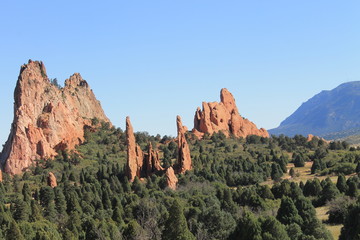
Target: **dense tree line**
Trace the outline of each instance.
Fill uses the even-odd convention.
[[[356,239],[359,233],[359,192],[360,181],[356,171],[359,160],[357,150],[350,151],[344,144],[333,147],[321,140],[315,138],[310,143],[303,136],[262,138],[257,136],[250,136],[245,139],[226,138],[222,133],[207,136],[199,142],[192,134],[188,134],[194,169],[183,175],[178,175],[179,181],[178,189],[174,191],[166,188],[165,177],[160,173],[144,179],[136,179],[131,184],[123,173],[126,156],[125,135],[122,130],[103,124],[97,131],[91,130],[86,131],[86,142],[73,152],[60,152],[54,161],[39,160],[35,166],[21,176],[10,177],[4,174],[4,180],[0,185],[0,238],[11,239],[198,239],[297,239],[301,240],[316,239],[332,239],[330,234],[316,217],[315,207],[329,205],[329,222],[345,224],[340,239]],[[304,162],[321,160],[322,170],[314,169],[315,174],[326,169],[331,169],[338,164],[345,163],[355,167],[351,172],[353,176],[346,178],[341,171],[332,171],[339,176],[335,184],[328,178],[321,181],[317,178],[299,183],[282,179],[287,173],[287,164],[293,161],[295,168],[303,166]],[[164,166],[172,164],[175,160],[177,148],[173,138],[165,136],[152,136],[144,132],[135,134],[137,141],[145,151],[149,141],[160,150]],[[58,180],[58,186],[54,188],[47,186],[47,175],[49,171],[54,172]],[[272,186],[260,184],[270,180],[275,181]]]

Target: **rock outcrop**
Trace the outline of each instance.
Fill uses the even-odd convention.
[[[150,176],[155,172],[165,170],[161,167],[161,163],[159,157],[159,152],[154,150],[150,142],[148,148],[148,153],[144,153],[141,148],[136,142],[134,133],[133,128],[130,121],[130,117],[126,117],[126,130],[127,152],[127,156],[126,173],[129,180],[132,181],[136,178],[134,177],[142,178]]]
[[[57,180],[55,175],[51,172],[50,173],[49,171],[47,180],[48,182],[48,187],[49,185],[52,189],[53,188],[57,187]]]
[[[129,180],[132,181],[134,180],[136,176],[140,178],[141,176],[141,171],[143,164],[144,155],[143,152],[138,144],[136,144],[135,136],[133,130],[133,128],[130,121],[130,117],[126,117],[126,132],[127,152],[127,156],[126,173]]]
[[[46,159],[54,157],[57,154],[56,151],[65,149],[72,150],[77,145],[84,141],[84,127],[93,125],[91,119],[96,119],[107,122],[110,122],[104,113],[99,102],[87,83],[78,72],[65,81],[65,85],[62,89],[48,79],[45,67],[42,62],[34,61],[29,60],[28,64],[21,66],[20,72],[14,94],[14,117],[9,137],[5,145],[0,158],[3,168],[7,173],[14,174],[20,173],[30,166],[35,159]]]
[[[192,166],[192,162],[190,152],[189,146],[187,142],[185,136],[186,131],[187,133],[187,128],[182,125],[181,117],[177,115],[177,129],[178,137],[177,135],[178,149],[178,169],[179,173],[185,173],[187,170],[191,170]]]
[[[146,170],[146,175],[149,176],[155,172],[164,170],[161,165],[161,162],[159,156],[159,151],[155,151],[153,148],[151,143],[149,143],[147,156],[146,154],[145,156]]]
[[[178,181],[178,179],[175,174],[174,169],[171,167],[169,167],[166,171],[166,180],[167,186],[171,189],[176,190],[177,185]]]
[[[3,182],[3,177],[2,170],[0,170],[0,182]]]
[[[264,137],[269,137],[268,132],[262,128],[258,129],[255,124],[248,120],[243,118],[239,113],[233,96],[227,89],[223,88],[221,91],[220,96],[221,100],[220,103],[216,102],[209,102],[211,103],[203,102],[202,105],[202,111],[199,107],[196,111],[194,119],[194,127],[193,132],[198,138],[202,138],[205,133],[211,134],[221,131],[228,137],[231,133],[236,137],[245,137],[249,135],[256,135]]]

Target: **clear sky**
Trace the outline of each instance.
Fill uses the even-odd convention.
[[[80,72],[91,86],[113,124],[124,129],[126,116],[130,115],[135,131],[147,131],[151,134],[176,135],[176,115],[182,115],[183,123],[192,129],[195,109],[204,101],[219,101],[220,88],[226,87],[234,96],[241,114],[261,127],[269,129],[276,127],[305,101],[323,89],[331,89],[344,82],[360,80],[360,0],[339,1],[325,0],[280,1],[274,0],[219,1],[205,0],[183,0],[85,1],[21,1],[1,0],[0,5],[0,110],[0,142],[5,143],[13,116],[13,93],[21,65],[31,59],[44,61],[49,78],[57,78],[61,83],[75,72]]]

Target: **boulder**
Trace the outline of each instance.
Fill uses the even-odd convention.
[[[47,180],[48,182],[48,187],[49,185],[52,189],[53,188],[57,187],[57,180],[55,176],[52,172],[49,172]]]

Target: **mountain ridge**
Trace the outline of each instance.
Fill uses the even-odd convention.
[[[331,90],[324,90],[314,96],[304,103],[292,114],[280,123],[279,127],[269,130],[270,134],[278,135],[281,134],[292,136],[299,134],[305,135],[312,134],[322,136],[326,136],[327,134],[345,131],[351,129],[360,127],[360,111],[358,110],[360,107],[360,81],[352,81],[341,84],[337,87]]]

